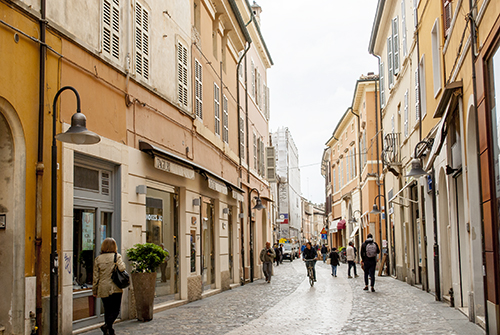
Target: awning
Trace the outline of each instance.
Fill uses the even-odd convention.
[[[447,130],[446,124],[447,120],[456,101],[456,95],[454,95],[455,91],[462,90],[462,81],[457,81],[447,85],[445,89],[434,114],[434,118],[441,117],[441,119],[437,127],[437,131],[433,143],[432,148],[430,153],[426,164],[424,170],[427,171],[431,168],[437,156],[439,155],[445,139]]]
[[[359,226],[356,226],[351,234],[349,238],[351,239],[357,234],[359,230]]]
[[[341,220],[339,219],[335,220],[334,220],[330,223],[329,232],[332,233],[336,233],[338,230],[338,222]]]
[[[339,221],[337,225],[337,228],[338,230],[345,229],[346,225],[346,220],[343,220],[343,219]]]
[[[139,149],[144,152],[149,154],[154,157],[158,157],[171,163],[175,164],[184,168],[182,171],[184,177],[188,168],[201,174],[208,180],[209,188],[213,189],[220,192],[219,188],[222,192],[221,193],[228,194],[228,188],[241,194],[245,193],[244,190],[207,169],[195,163],[153,145],[147,142],[140,140],[139,143]],[[225,193],[224,193],[222,185],[225,185],[226,189]],[[215,186],[213,181],[214,181],[219,185]],[[218,189],[215,189],[209,186],[212,186]],[[172,171],[166,171],[173,173]],[[233,198],[235,198],[233,194]]]

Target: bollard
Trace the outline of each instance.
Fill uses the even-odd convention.
[[[455,307],[454,298],[454,293],[453,288],[450,288],[449,292],[450,298],[450,307]]]

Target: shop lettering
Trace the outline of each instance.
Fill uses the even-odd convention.
[[[162,215],[158,215],[148,214],[146,216],[146,220],[153,221],[162,221]]]

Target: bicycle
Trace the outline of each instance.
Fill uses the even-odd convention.
[[[314,277],[314,273],[313,269],[315,260],[305,260],[307,268],[309,280],[310,286],[313,287],[314,285],[315,278]]]

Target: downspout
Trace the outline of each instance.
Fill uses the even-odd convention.
[[[381,208],[381,202],[380,197],[381,193],[380,180],[380,166],[379,159],[380,155],[379,150],[379,132],[378,121],[379,117],[378,108],[377,89],[377,85],[375,82],[375,109],[376,115],[375,119],[376,127],[376,146],[377,168],[377,176],[378,200],[378,208],[382,209]],[[382,213],[380,213],[379,216],[379,227],[380,225],[379,233],[380,243],[382,243],[382,226],[381,219]],[[384,199],[385,201],[385,197],[384,195]]]
[[[363,201],[361,186],[362,181],[362,177],[361,172],[362,174],[361,161],[361,145],[359,136],[361,132],[360,127],[360,119],[359,114],[354,113],[354,112],[351,106],[351,113],[357,117],[357,131],[358,152],[358,168],[359,172],[358,179],[358,183],[360,190],[359,189],[361,207],[362,207]],[[363,234],[361,226],[362,222],[362,220],[360,216],[359,229],[359,234],[360,240],[358,245],[361,245],[363,242]],[[358,259],[359,257],[360,256],[358,252]],[[362,215],[362,210],[361,213]]]
[[[471,23],[471,48],[472,70],[473,96],[474,111],[476,114],[476,119],[477,121],[477,82],[475,65],[477,57],[475,53],[476,39],[476,25],[473,12],[474,8],[473,1],[469,0],[469,7],[470,11],[469,15],[469,19]],[[487,275],[483,275],[484,298],[485,314],[485,328],[486,334],[490,334],[489,329],[489,316],[487,308],[488,304]],[[483,269],[486,269],[485,254],[484,225],[481,225],[482,254],[483,258],[482,261]],[[476,139],[477,152],[480,153],[479,128],[479,124],[476,120]],[[479,183],[479,194],[482,204],[482,183]],[[479,171],[481,171],[481,160],[476,156]],[[479,209],[481,218],[484,218],[483,209],[481,205]]]
[[[239,73],[242,61],[245,59],[246,54],[250,48],[251,41],[246,43],[245,49],[239,60],[237,66],[236,77],[237,89],[236,87],[237,95],[237,100],[238,122],[239,124],[241,119],[240,102],[240,90]],[[245,270],[244,263],[245,265],[244,236],[244,228],[243,223],[244,219],[241,218],[240,226],[241,232],[241,258],[242,262],[241,266],[242,270],[242,276],[241,285],[244,285],[245,281]],[[239,158],[239,167],[240,165],[239,173],[240,181],[242,178],[242,168],[241,170],[242,162],[242,157],[241,159],[242,152],[241,145],[242,139],[239,133],[238,136],[238,140],[239,144],[238,148]],[[247,144],[248,147],[248,141]]]
[[[38,132],[38,150],[36,172],[36,208],[35,237],[35,262],[36,292],[36,316],[37,334],[41,334],[42,318],[42,230],[42,209],[43,187],[43,181],[44,167],[43,160],[44,116],[45,94],[45,82],[46,54],[47,48],[45,43],[46,41],[46,0],[41,0],[40,9],[41,17],[39,21],[40,29],[40,36],[39,79],[39,109]]]

